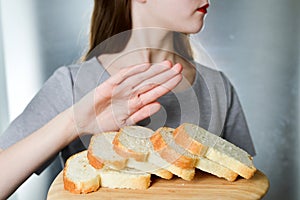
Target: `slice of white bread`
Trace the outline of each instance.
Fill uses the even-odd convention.
[[[256,169],[253,164],[252,157],[245,151],[240,148],[216,135],[215,135],[196,125],[187,123],[184,123],[175,129],[173,133],[174,138],[176,143],[180,145],[192,153],[198,155],[202,155],[212,161],[216,162],[233,171],[238,174],[244,178],[248,179],[252,177],[255,173]]]
[[[161,127],[151,136],[150,140],[152,143],[154,150],[160,154],[160,156],[168,162],[173,164],[181,168],[187,169],[191,169],[195,168],[195,165],[198,159],[192,154],[187,151],[179,145],[176,144],[173,138],[172,133],[174,129],[167,127]]]
[[[176,143],[173,136],[173,132],[175,129],[166,127],[159,128],[151,138],[152,142],[155,150],[158,150],[161,156],[170,162],[177,163],[175,164],[184,165],[189,161],[196,161],[192,163],[190,162],[192,167],[195,167],[203,171],[210,173],[219,177],[224,178],[230,181],[234,181],[237,178],[238,174],[227,168],[221,165],[206,158],[192,154],[182,147]],[[179,155],[184,155],[184,159]],[[177,160],[175,162],[169,159]]]
[[[99,189],[100,185],[100,176],[99,172],[95,168],[90,165],[88,160],[87,157],[87,151],[83,151],[72,156],[67,160],[63,171],[63,176],[64,188],[69,191],[73,193],[79,194],[83,193],[84,194],[96,191]]]
[[[158,153],[154,151],[153,146],[149,138],[155,133],[150,129],[139,126],[127,126],[120,129],[113,142],[114,144],[114,149],[117,153],[126,158],[133,158],[139,161],[147,161],[157,166],[162,169],[165,169],[182,178],[185,180],[192,180],[195,174],[195,170],[193,167],[185,168],[180,167],[168,162],[162,158]]]
[[[164,169],[162,169],[148,162],[139,162],[132,158],[127,158],[123,157],[116,153],[113,149],[113,141],[117,133],[118,132],[106,132],[100,134],[94,135],[91,139],[90,144],[88,148],[88,158],[91,165],[96,168],[100,169],[104,166],[117,170],[123,169],[126,167],[137,169],[137,170],[154,174],[162,178],[167,179],[171,179],[173,175],[172,173]]]
[[[205,172],[207,172],[216,176],[220,178],[223,178],[229,181],[235,181],[238,176],[238,174],[228,168],[221,165],[216,162],[210,160],[204,157],[200,157],[199,155],[199,159],[195,167]]]
[[[150,174],[153,174],[161,178],[169,180],[170,179],[173,177],[173,174],[169,171],[166,169],[161,168],[151,163],[147,162],[141,162],[134,160],[136,159],[130,158],[129,157],[127,164],[128,167],[133,169],[137,169],[143,172],[146,172]]]
[[[146,189],[150,186],[151,180],[151,174],[147,173],[141,172],[135,169],[127,168],[121,170],[113,170],[106,167],[102,168],[104,169],[99,170],[99,171],[101,178],[101,185],[102,187],[106,187],[114,189],[118,188],[123,189]]]
[[[104,165],[117,170],[122,169],[126,167],[127,159],[117,154],[113,149],[112,141],[116,134],[116,132],[106,132],[104,133],[96,134],[92,136],[89,147],[88,148],[88,152],[87,156],[91,165],[96,168],[100,169],[104,167]]]
[[[115,188],[138,189],[146,189],[150,186],[151,180],[151,175],[147,173],[144,173],[134,169],[126,168],[122,170],[113,170],[105,166],[98,170],[91,166],[87,158],[87,151],[83,151],[72,156],[67,160],[63,173],[64,188],[72,193],[83,194],[96,191],[101,187]]]

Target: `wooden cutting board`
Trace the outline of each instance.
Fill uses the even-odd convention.
[[[96,192],[88,194],[73,194],[64,190],[62,172],[58,175],[52,184],[49,190],[47,200],[91,200],[102,199],[100,200],[113,199],[139,199],[137,200],[146,199],[153,199],[157,200],[161,199],[166,200],[173,199],[171,200],[182,199],[212,199],[210,200],[220,199],[224,200],[229,199],[239,199],[248,200],[260,199],[267,193],[269,186],[269,182],[267,177],[261,172],[258,170],[252,178],[248,180],[239,178],[234,182],[229,182],[224,179],[218,178],[210,174],[199,171],[197,171],[194,180],[189,182],[176,177],[170,180],[166,180],[159,178],[153,176],[150,188],[146,190],[113,189],[101,188]]]

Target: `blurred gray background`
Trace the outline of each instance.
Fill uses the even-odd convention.
[[[219,68],[230,78],[238,93],[247,118],[257,152],[254,162],[258,169],[265,173],[270,181],[270,189],[264,199],[300,199],[300,175],[299,120],[300,108],[299,104],[300,54],[299,50],[300,44],[300,0],[266,0],[262,1],[256,0],[251,1],[243,0],[227,0],[225,1],[212,1],[206,21],[205,29],[197,37]],[[67,0],[61,1],[27,0],[21,1],[12,0],[8,1],[0,1],[0,129],[1,133],[10,121],[20,114],[28,102],[57,67],[77,62],[87,45],[88,37],[89,18],[93,4],[92,0]],[[31,199],[45,199],[49,185],[60,169],[56,160],[40,177],[33,175],[10,199],[24,200]]]

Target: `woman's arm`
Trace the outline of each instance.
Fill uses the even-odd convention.
[[[150,116],[159,110],[160,106],[155,100],[173,89],[180,82],[182,78],[181,74],[182,66],[178,64],[173,66],[168,61],[151,66],[148,64],[129,67],[122,70],[82,98],[79,102],[58,115],[47,124],[24,139],[0,153],[0,175],[1,179],[0,184],[0,199],[6,198],[36,170],[45,162],[76,138],[86,133],[95,134],[104,131],[111,131],[116,130],[125,125],[131,125],[141,120]]]
[[[77,137],[74,124],[70,119],[68,114],[69,110],[60,114],[40,129],[32,134],[4,151],[0,152],[0,175],[1,179],[0,184],[0,199],[5,199],[36,170],[46,161],[49,159],[69,143]]]

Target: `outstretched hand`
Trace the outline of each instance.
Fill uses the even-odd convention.
[[[164,62],[152,65],[148,64],[144,64],[127,67],[121,70],[116,74],[112,76],[107,80],[85,96],[77,103],[73,107],[73,116],[79,136],[85,133],[93,134],[107,131],[114,131],[126,125],[132,125],[154,114],[160,109],[160,105],[156,100],[176,87],[182,78],[181,72],[183,67],[179,64],[173,65],[168,61],[164,61]]]

